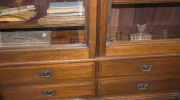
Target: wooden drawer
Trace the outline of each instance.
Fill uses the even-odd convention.
[[[94,73],[95,68],[93,63],[75,63],[73,64],[65,64],[47,65],[31,66],[27,66],[9,67],[1,67],[0,70],[0,84],[5,84],[18,83],[37,82],[41,82],[61,80],[81,79],[83,79],[94,78],[95,74]]]
[[[169,92],[164,92],[150,93],[139,94],[129,95],[110,95],[109,97],[109,95],[101,97],[102,98],[104,98],[99,100],[180,100],[178,99],[179,97],[179,91],[167,91]]]
[[[178,57],[174,57],[172,58],[165,58],[147,59],[131,60],[121,61],[101,62],[100,65],[100,69],[99,76],[102,77],[122,76],[131,75],[137,75],[154,74],[171,73],[176,73],[180,72],[180,58]]]
[[[22,86],[20,86],[4,88],[0,89],[3,91],[1,91],[2,99],[5,100],[35,100],[39,99],[40,100],[45,99],[49,99],[51,100],[55,98],[66,97],[86,96],[93,96],[94,94],[94,83],[90,81],[88,82],[80,82],[66,83],[56,84],[40,85]]]
[[[99,82],[99,95],[116,94],[129,94],[134,93],[132,94],[141,93],[151,92],[160,91],[178,90],[180,89],[180,75],[162,75],[156,76],[150,75],[146,77],[140,77],[135,76],[127,77],[113,78],[109,78],[101,79]]]

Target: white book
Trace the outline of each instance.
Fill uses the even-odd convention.
[[[80,7],[84,7],[83,1],[79,1],[77,2],[51,2],[49,5],[49,9],[56,8],[69,8]]]
[[[57,17],[70,16],[85,16],[85,12],[80,12],[78,13],[68,13],[64,14],[66,13],[60,14],[54,14],[52,13],[51,15],[51,13],[44,17],[56,17],[57,15]]]

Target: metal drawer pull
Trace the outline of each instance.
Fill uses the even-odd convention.
[[[44,96],[54,96],[55,95],[55,91],[51,90],[47,90],[49,91],[44,91],[42,92]]]
[[[148,88],[148,84],[142,83],[141,84],[137,84],[137,88],[140,90],[144,90]]]
[[[151,71],[152,67],[152,65],[142,65],[144,66],[140,66],[140,70],[144,72],[145,71]]]
[[[39,72],[40,77],[43,78],[48,78],[52,77],[53,72],[47,71],[43,71],[45,72]]]

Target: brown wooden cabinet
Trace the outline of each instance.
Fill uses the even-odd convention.
[[[60,100],[58,99],[69,100],[79,99],[86,100],[121,100],[119,99],[142,100],[179,100],[180,92],[180,19],[180,0],[92,0],[10,0],[2,0],[0,3],[0,85],[0,99],[5,100],[39,100],[43,99],[52,100]],[[27,16],[32,13],[36,13],[35,18],[27,19]],[[22,7],[27,10],[28,15],[22,11]]]

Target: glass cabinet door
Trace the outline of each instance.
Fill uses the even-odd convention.
[[[88,42],[88,18],[89,20],[88,11],[88,0],[1,0],[0,3],[0,46],[1,48],[8,47],[25,47],[34,46],[38,47],[47,46],[55,47],[64,45],[63,46],[65,47],[72,46],[83,46],[87,47]]]
[[[128,0],[127,1],[121,0],[112,0],[110,4],[108,31],[107,42],[111,44],[119,44],[128,45],[133,43],[134,44],[150,43],[154,43],[162,41],[162,42],[167,41],[176,40],[180,39],[180,3],[174,3],[178,1],[177,0],[167,1],[165,4],[163,0],[148,0],[150,1],[141,0],[137,1],[137,0],[132,1]]]

